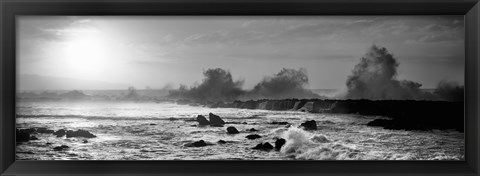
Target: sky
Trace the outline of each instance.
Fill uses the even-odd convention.
[[[176,87],[180,84],[191,86],[200,83],[203,78],[202,71],[211,68],[223,68],[230,71],[235,80],[240,79],[245,81],[243,88],[251,89],[266,76],[270,76],[278,72],[283,68],[306,68],[309,78],[309,89],[341,89],[346,87],[345,83],[353,68],[360,60],[370,46],[375,45],[387,48],[399,62],[397,79],[405,79],[421,83],[423,88],[434,88],[440,80],[456,81],[463,85],[465,60],[464,45],[464,16],[243,16],[82,16],[18,16],[17,21],[17,75],[25,75],[111,83],[121,89],[126,85],[131,85],[141,89],[146,87],[161,88],[167,85]],[[94,86],[90,89],[100,89],[104,88]],[[22,87],[27,90],[36,87]]]

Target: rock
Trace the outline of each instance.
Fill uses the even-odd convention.
[[[275,146],[276,150],[280,150],[282,146],[286,143],[286,140],[282,138],[278,139],[275,141]]]
[[[238,134],[239,132],[235,127],[231,126],[226,129],[228,134]]]
[[[259,144],[253,148],[251,149],[254,149],[268,151],[274,148],[270,143],[266,142],[262,144],[262,143]]]
[[[220,140],[216,142],[219,144],[226,144],[227,142],[223,140]]]
[[[61,146],[54,147],[53,149],[56,151],[61,151],[69,148],[69,147],[65,145],[61,145]]]
[[[327,143],[331,141],[329,140],[323,135],[315,135],[315,136],[311,138],[311,142],[312,141],[319,143]]]
[[[96,137],[96,136],[89,132],[85,130],[80,130],[82,129],[75,131],[69,130],[66,132],[66,136],[67,138],[76,137],[94,138]]]
[[[250,128],[252,129],[248,129],[247,131],[250,132],[255,132],[259,131],[254,128]]]
[[[153,126],[157,124],[154,123],[150,123],[149,125]]]
[[[185,147],[202,147],[204,146],[211,145],[213,144],[209,144],[204,141],[205,140],[199,140],[201,141],[197,141],[192,143],[185,144]]]
[[[83,140],[82,144],[83,143],[88,143],[88,140]]]
[[[52,133],[58,137],[62,137],[66,135],[66,131],[63,129],[59,129],[61,130],[57,130],[56,132]]]
[[[31,128],[27,129],[21,129],[23,132],[27,132],[25,133],[31,134],[36,132],[36,128]]]
[[[273,121],[275,122],[271,122],[271,124],[280,125],[286,125],[290,123],[286,122],[279,122]]]
[[[211,126],[223,126],[225,123],[220,117],[212,113],[209,113],[209,118]]]
[[[196,119],[196,120],[199,124],[200,125],[210,125],[210,122],[202,115],[198,115]]]
[[[28,130],[16,129],[16,142],[27,142],[31,139],[30,134]]]
[[[261,138],[261,136],[257,134],[249,134],[251,135],[247,135],[246,138],[252,140],[259,138]]]
[[[38,128],[37,127],[36,132],[40,133],[49,134],[54,133],[54,130],[50,130],[46,128],[41,127],[43,128]]]
[[[315,120],[309,120],[311,121],[307,121],[301,124],[300,126],[301,126],[306,130],[317,130],[316,120],[315,122]]]
[[[40,140],[35,136],[30,136],[30,140]]]

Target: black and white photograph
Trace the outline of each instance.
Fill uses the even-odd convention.
[[[16,160],[432,160],[465,161],[464,113],[465,57],[465,23],[463,15],[437,16],[60,16],[38,16],[18,15],[16,19]]]

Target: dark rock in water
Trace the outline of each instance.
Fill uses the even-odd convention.
[[[79,130],[75,131],[69,130],[66,132],[66,136],[67,138],[76,137],[80,137],[91,138],[95,138],[96,136],[89,132],[85,130]]]
[[[30,134],[28,130],[20,129],[21,130],[17,129],[16,130],[16,142],[27,142],[31,139]]]
[[[249,124],[247,122],[243,122],[240,124]]]
[[[246,138],[252,140],[259,138],[261,138],[261,136],[257,134],[249,134],[251,135],[247,135]]]
[[[196,120],[199,124],[200,125],[210,125],[210,122],[202,115],[198,115],[196,119]]]
[[[57,130],[56,132],[52,133],[58,137],[62,137],[66,135],[66,131],[63,129],[59,129],[61,130]]]
[[[286,125],[290,123],[286,122],[279,122],[273,121],[275,122],[271,122],[271,124],[280,125]]]
[[[301,126],[306,130],[317,130],[316,120],[315,122],[315,120],[309,120],[311,121],[307,121],[301,124],[300,126]]]
[[[48,142],[47,141],[46,145],[52,145],[52,143]]]
[[[239,132],[235,127],[231,126],[226,129],[228,134],[238,134]]]
[[[88,143],[88,140],[83,140],[82,144],[83,143]]]
[[[266,142],[262,144],[263,143],[261,143],[257,145],[253,148],[251,149],[254,149],[268,151],[274,148],[270,143]]]
[[[192,142],[194,143],[185,144],[185,147],[201,147],[209,145],[213,145],[211,144],[209,144],[204,141],[205,140],[199,140],[201,141]]]
[[[61,145],[61,146],[54,147],[53,149],[56,151],[61,151],[69,148],[69,147],[65,145]]]
[[[29,134],[35,133],[36,132],[36,128],[31,128],[27,129],[22,129],[20,130]]]
[[[30,136],[30,140],[40,140],[35,136]]]
[[[210,123],[212,126],[217,125],[215,126],[221,125],[222,127],[225,123],[220,117],[212,113],[209,113],[209,117]]]
[[[41,133],[48,134],[54,133],[54,130],[50,130],[46,128],[37,128],[36,131],[37,133]]]
[[[247,131],[250,132],[255,132],[259,131],[254,128],[250,128],[252,129],[248,129]]]
[[[217,140],[217,143],[222,144],[226,144],[227,142],[223,140],[219,140],[218,142]]]
[[[150,123],[149,125],[153,126],[157,124],[154,123]]]
[[[275,146],[276,150],[280,150],[282,146],[286,143],[286,140],[282,138],[278,139],[275,141]]]

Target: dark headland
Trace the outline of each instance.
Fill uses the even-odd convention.
[[[282,111],[303,111],[313,113],[348,114],[355,114],[369,116],[377,116],[386,117],[371,121],[365,125],[374,126],[379,126],[386,129],[405,130],[427,130],[438,129],[442,130],[449,129],[454,129],[460,132],[464,132],[464,102],[459,102],[437,101],[415,100],[367,100],[363,99],[357,100],[335,100],[313,99],[294,99],[272,100],[262,99],[264,100],[235,101],[227,103],[221,102],[209,102],[197,103],[186,100],[178,100],[177,103],[182,104],[200,104],[214,108],[229,108],[252,109],[277,110]]]

